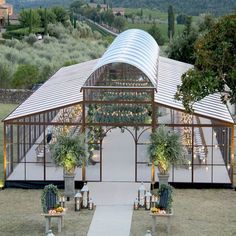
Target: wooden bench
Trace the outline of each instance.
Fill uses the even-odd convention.
[[[173,211],[171,211],[171,213],[162,214],[158,214],[150,213],[150,214],[152,217],[152,232],[156,232],[157,230],[157,217],[163,217],[167,218],[167,232],[168,234],[170,230],[171,220],[171,219],[173,215]]]
[[[53,218],[57,218],[58,230],[59,234],[60,233],[63,226],[63,217],[65,214],[65,212],[61,213],[53,214],[40,214],[45,217],[46,222],[45,229],[45,231],[46,235],[51,227],[51,219]]]

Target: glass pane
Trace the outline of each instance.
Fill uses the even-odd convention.
[[[139,144],[141,145],[137,145],[137,161],[140,162],[145,162],[149,163],[148,147],[148,145],[143,145]]]
[[[216,183],[231,183],[230,177],[229,176],[228,171],[225,165],[216,165],[218,166],[213,166],[213,182]]]
[[[192,172],[191,165],[181,165],[180,167],[176,166],[174,169],[174,182],[191,182],[192,176]]]
[[[211,165],[195,165],[194,168],[194,182],[207,183],[205,182],[210,183],[211,181],[212,170]]]

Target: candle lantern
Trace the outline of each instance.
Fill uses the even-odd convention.
[[[86,183],[84,183],[84,185],[82,189],[81,188],[82,196],[82,207],[84,208],[88,208],[89,198],[89,189]]]
[[[92,198],[89,199],[88,208],[89,210],[93,210],[94,204],[92,200]]]
[[[74,198],[75,200],[75,211],[80,211],[81,210],[82,202],[82,194],[79,192],[77,192]]]
[[[144,207],[145,203],[145,197],[146,189],[142,181],[141,185],[138,190],[138,198],[140,206],[140,207]]]
[[[150,191],[147,191],[145,195],[145,208],[146,210],[150,210],[151,206],[152,195],[151,195]]]
[[[61,207],[65,208],[65,198],[66,197],[62,196],[60,197],[59,198],[59,203]]]
[[[151,207],[156,207],[156,200],[155,195],[152,195],[151,200]]]
[[[138,210],[139,208],[139,202],[137,197],[136,200],[134,202],[134,210]]]

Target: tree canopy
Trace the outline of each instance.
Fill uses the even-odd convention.
[[[148,33],[151,34],[156,41],[159,46],[162,46],[164,44],[164,40],[160,31],[160,30],[156,24],[154,24],[148,29]]]
[[[215,24],[213,25],[211,29],[196,41],[195,46],[196,61],[194,69],[187,71],[182,77],[182,85],[177,88],[176,98],[182,102],[186,110],[189,112],[193,111],[192,105],[196,102],[211,94],[219,92],[221,93],[221,98],[224,103],[228,101],[232,104],[236,103],[236,37],[236,13],[223,17]]]

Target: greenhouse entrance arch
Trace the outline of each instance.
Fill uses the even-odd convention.
[[[174,99],[177,87],[181,82],[181,75],[194,66],[159,56],[159,48],[154,39],[147,33],[141,30],[127,30],[119,35],[100,59],[93,60],[62,68],[9,115],[4,120],[4,175],[7,185],[22,184],[32,186],[33,184],[63,181],[63,168],[56,168],[52,160],[48,146],[47,136],[50,131],[52,135],[51,142],[56,142],[58,133],[64,132],[70,135],[78,135],[83,132],[86,138],[89,161],[83,173],[80,167],[76,169],[75,181],[121,181],[150,182],[153,178],[151,174],[152,165],[149,161],[147,151],[150,133],[162,124],[172,131],[179,133],[186,157],[189,161],[184,165],[171,167],[169,182],[180,184],[213,184],[231,185],[233,181],[234,155],[234,122],[226,106],[221,102],[219,93],[209,96],[194,105],[194,114],[187,114],[180,102]],[[112,158],[127,156],[130,160],[124,159],[118,168],[114,172],[113,180],[107,175]],[[133,135],[129,135],[129,142],[133,144],[128,147],[123,135],[129,130],[126,130],[122,134],[119,127],[129,129]],[[117,170],[122,168],[126,161],[131,173],[123,174]],[[126,152],[122,153],[126,147],[130,149]],[[117,154],[109,158],[114,152]],[[118,145],[115,139],[119,139]],[[105,142],[111,142],[110,146]]]
[[[129,132],[124,128],[113,128],[108,131],[106,135],[103,139],[102,146],[102,176],[101,181],[122,181],[135,182],[135,143],[133,138]]]

